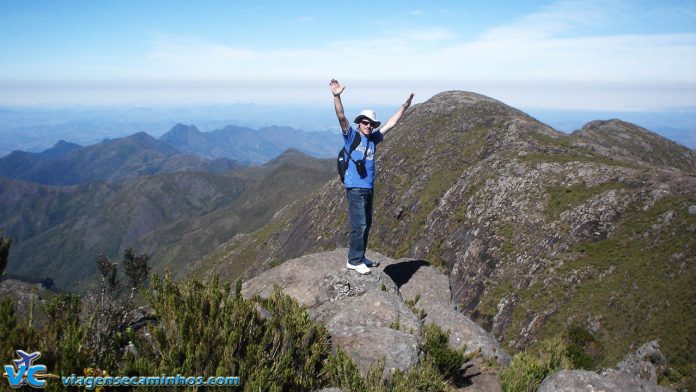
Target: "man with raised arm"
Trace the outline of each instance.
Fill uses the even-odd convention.
[[[376,145],[382,141],[384,136],[399,120],[410,105],[414,95],[412,92],[405,102],[395,114],[381,127],[374,111],[370,110],[364,110],[353,120],[358,127],[357,131],[350,125],[345,115],[341,99],[341,95],[346,88],[333,78],[330,82],[330,88],[334,98],[335,109],[343,135],[345,146],[345,150],[349,152],[348,165],[344,178],[351,231],[350,232],[347,268],[354,270],[361,274],[370,274],[370,267],[375,267],[379,264],[364,257],[372,220],[374,178],[375,172],[374,156]]]

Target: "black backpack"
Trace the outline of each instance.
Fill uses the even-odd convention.
[[[364,178],[367,175],[365,166],[365,162],[369,145],[365,149],[362,159],[357,161],[353,160],[350,155],[361,143],[361,134],[357,132],[351,144],[349,151],[346,151],[345,146],[339,151],[336,162],[339,176],[343,183],[345,178],[345,173],[347,170],[349,165],[349,161],[353,161],[360,176]]]

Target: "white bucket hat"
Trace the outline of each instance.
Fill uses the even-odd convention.
[[[368,119],[372,124],[374,129],[380,126],[381,122],[377,120],[376,113],[371,110],[367,109],[362,111],[361,111],[359,115],[355,118],[354,123],[358,124],[359,123],[364,119]]]

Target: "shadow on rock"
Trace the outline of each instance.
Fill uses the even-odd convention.
[[[424,260],[408,260],[389,265],[384,268],[384,272],[392,279],[397,286],[399,288],[410,280],[419,268],[430,265],[431,264]]]

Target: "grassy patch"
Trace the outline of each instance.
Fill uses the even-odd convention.
[[[549,135],[543,133],[535,132],[530,132],[529,135],[531,136],[542,145],[559,147],[564,148],[574,148],[572,144],[572,136],[562,134],[557,137],[553,137]]]
[[[426,316],[426,315],[425,311],[421,308],[417,308],[416,305],[420,299],[420,294],[416,294],[415,298],[413,299],[407,299],[404,301],[406,305],[412,312],[415,315],[422,321]]]
[[[572,162],[586,162],[599,163],[611,166],[618,166],[636,169],[640,169],[645,167],[639,165],[622,161],[613,160],[605,157],[589,154],[583,154],[574,152],[570,153],[540,153],[534,152],[518,158],[525,162],[535,164],[547,162],[551,162],[564,164]]]
[[[501,383],[505,392],[533,392],[537,391],[543,379],[552,373],[562,369],[572,368],[572,365],[568,357],[567,345],[562,339],[556,338],[544,341],[539,349],[522,352],[515,355],[509,367],[501,369],[500,374]]]
[[[600,326],[594,337],[598,345],[604,347],[602,359],[596,359],[598,366],[613,366],[635,346],[650,340],[658,339],[669,362],[678,373],[687,375],[685,381],[692,389],[696,384],[696,360],[693,333],[696,328],[696,285],[696,268],[692,261],[696,259],[696,237],[687,229],[696,224],[696,217],[687,213],[688,206],[696,204],[696,196],[676,196],[662,199],[645,212],[638,204],[625,213],[619,228],[608,240],[578,244],[563,255],[565,263],[552,274],[548,274],[528,289],[518,290],[519,304],[513,315],[510,331],[520,331],[533,315],[554,307],[556,312],[549,316],[541,330],[541,338],[561,334],[573,325],[583,326],[596,319]],[[544,278],[551,278],[544,284]]]
[[[514,289],[511,283],[503,281],[496,284],[482,300],[477,309],[480,313],[485,315],[494,316],[497,314],[497,306],[500,301],[506,296],[510,294]]]
[[[550,196],[546,211],[549,217],[556,220],[562,212],[581,204],[592,197],[613,189],[620,189],[624,187],[622,183],[618,182],[607,182],[602,184],[591,187],[587,187],[585,183],[577,184],[569,186],[557,186],[546,188]]]
[[[503,257],[507,257],[515,252],[516,248],[514,244],[514,234],[516,229],[514,223],[506,222],[501,224],[496,227],[496,232],[502,239],[501,249]]]

